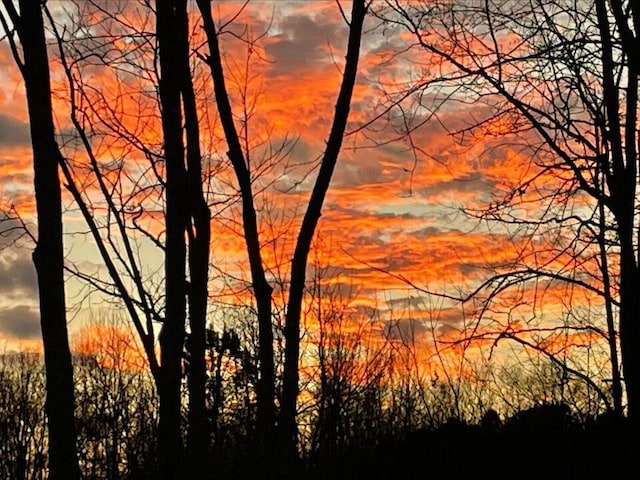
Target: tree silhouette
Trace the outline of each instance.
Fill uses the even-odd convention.
[[[506,265],[468,298],[485,295],[479,315],[498,307],[500,295],[532,285],[566,284],[568,293],[577,289],[600,298],[605,327],[593,323],[594,318],[585,318],[576,325],[566,321],[562,331],[590,331],[608,345],[613,384],[612,393],[615,411],[622,413],[622,389],[618,361],[618,335],[626,388],[627,412],[631,419],[637,418],[640,327],[637,320],[640,290],[637,250],[637,77],[638,25],[627,20],[638,16],[636,3],[617,0],[580,3],[541,0],[524,5],[493,2],[452,2],[432,7],[424,3],[386,2],[389,9],[382,17],[391,24],[406,27],[428,64],[438,64],[444,73],[441,78],[424,78],[413,84],[414,91],[425,92],[431,86],[445,86],[434,102],[421,105],[427,109],[441,102],[461,100],[477,108],[478,117],[471,116],[466,126],[457,130],[458,134],[485,141],[495,150],[509,138],[527,158],[522,177],[508,185],[505,180],[489,205],[469,212],[485,221],[501,223],[527,244],[510,265]],[[508,324],[499,336],[515,338]],[[530,205],[537,205],[537,216],[531,214]],[[533,300],[542,301],[543,287]],[[569,366],[568,374],[581,374]],[[513,313],[513,302],[504,309]],[[414,96],[406,94],[399,102]]]
[[[41,2],[19,1],[17,10],[12,0],[2,0],[12,26],[4,16],[0,16],[5,31],[9,33],[9,39],[14,58],[24,79],[30,123],[30,129],[33,154],[34,190],[36,201],[38,226],[37,243],[32,256],[37,273],[40,316],[45,363],[47,399],[45,405],[48,422],[49,480],[79,479],[74,412],[73,370],[68,336],[65,298],[62,211],[61,189],[58,172],[62,157],[55,138],[56,133],[53,121],[52,98],[44,24]],[[22,57],[14,39],[14,33],[18,36],[22,53]]]
[[[297,457],[297,433],[296,418],[299,387],[300,319],[306,276],[307,259],[324,201],[339,154],[347,122],[357,72],[363,25],[369,2],[358,0],[352,4],[346,60],[332,126],[316,179],[297,238],[291,265],[290,282],[284,333],[286,343],[281,406],[278,422],[279,430],[278,435],[284,457],[288,463]],[[257,304],[260,340],[259,345],[260,377],[257,389],[258,403],[258,429],[262,434],[263,448],[272,448],[275,429],[275,377],[273,351],[272,286],[268,283],[263,262],[252,184],[252,172],[240,142],[227,90],[220,52],[217,29],[212,17],[210,0],[197,0],[209,48],[207,60],[214,84],[216,102],[229,150],[228,155],[234,169],[241,194],[244,236],[250,264],[253,289]],[[271,452],[267,452],[267,458],[272,456]]]

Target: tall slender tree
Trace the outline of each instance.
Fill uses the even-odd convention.
[[[188,297],[189,331],[187,344],[189,400],[186,470],[190,478],[203,479],[205,458],[208,444],[208,434],[205,401],[206,366],[205,361],[205,338],[210,232],[210,212],[203,192],[198,114],[189,63],[189,32],[186,0],[157,1],[157,32],[160,62],[160,83],[159,88],[166,168],[166,237],[165,263],[166,283],[166,317],[160,339],[162,351],[162,388],[169,389],[170,397],[162,396],[168,404],[164,414],[161,400],[160,454],[170,456],[163,471],[166,478],[177,478],[180,468],[179,458],[174,458],[183,450],[180,435],[180,378],[185,331],[185,322]],[[188,260],[189,281],[185,269]],[[165,445],[164,434],[170,438]]]
[[[33,253],[33,260],[37,274],[40,315],[46,374],[46,402],[45,406],[48,424],[49,480],[80,479],[76,445],[76,431],[74,417],[74,393],[73,372],[67,327],[64,279],[63,231],[61,192],[58,169],[62,159],[55,137],[49,66],[41,1],[19,0],[17,9],[12,0],[2,0],[12,26],[2,17],[3,28],[8,32],[12,51],[25,83],[33,156],[34,186],[37,214],[37,244]],[[17,33],[20,46],[14,41],[13,32]]]
[[[369,3],[364,0],[355,0],[352,4],[346,60],[332,125],[316,179],[298,235],[291,265],[289,295],[285,324],[285,361],[280,411],[277,422],[278,428],[276,433],[275,385],[272,304],[273,287],[268,281],[264,265],[252,181],[252,172],[240,141],[226,84],[217,29],[212,16],[210,0],[198,0],[197,4],[201,13],[209,49],[208,61],[214,85],[214,92],[218,111],[228,147],[228,155],[234,170],[240,191],[244,234],[251,272],[253,291],[257,304],[259,331],[259,384],[257,388],[258,418],[258,430],[267,458],[276,453],[287,463],[297,456],[297,425],[296,420],[299,385],[300,323],[302,304],[306,281],[306,268],[309,251],[321,214],[323,204],[341,148],[349,113],[352,95],[356,80],[363,26]],[[280,449],[276,452],[270,450],[276,443]]]
[[[187,230],[189,283],[188,292],[189,331],[187,344],[188,364],[189,407],[187,437],[187,460],[193,479],[203,478],[205,472],[204,467],[209,441],[209,431],[206,408],[206,381],[207,377],[205,357],[206,343],[206,319],[207,315],[211,228],[210,221],[211,213],[205,197],[202,174],[202,158],[200,146],[200,127],[196,100],[190,67],[189,22],[187,11],[187,0],[177,0],[175,7],[175,20],[178,67],[177,72],[181,95],[186,146],[186,184],[188,209]]]
[[[185,237],[188,221],[188,201],[186,187],[187,180],[182,125],[180,65],[180,43],[175,40],[179,37],[177,13],[179,8],[176,1],[156,1],[157,38],[159,51],[160,68],[159,91],[166,177],[165,182],[166,201],[165,210],[165,317],[159,336],[161,351],[161,367],[159,419],[159,451],[162,477],[168,480],[181,478],[181,470],[184,465],[184,448],[181,432],[181,393],[182,363],[185,334],[187,285],[186,274],[186,250]]]
[[[206,34],[209,50],[208,62],[214,84],[214,93],[217,107],[228,148],[228,156],[234,170],[240,192],[242,207],[242,225],[249,262],[253,292],[256,299],[259,331],[259,368],[260,374],[256,388],[257,406],[257,429],[262,447],[266,449],[273,445],[273,438],[276,414],[275,409],[275,382],[272,313],[272,296],[273,288],[268,282],[263,261],[252,181],[252,173],[246,159],[235,124],[229,95],[227,90],[217,30],[211,11],[211,0],[196,0],[202,16],[203,27]]]
[[[345,66],[336,104],[333,120],[318,174],[299,231],[291,264],[291,278],[285,323],[285,358],[280,426],[286,456],[297,454],[297,424],[296,420],[299,383],[300,328],[303,296],[305,291],[307,262],[312,241],[320,219],[325,197],[330,185],[333,174],[340,152],[349,114],[352,96],[357,76],[363,26],[369,3],[363,0],[356,0],[352,4]]]

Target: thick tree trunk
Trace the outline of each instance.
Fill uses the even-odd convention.
[[[285,357],[282,402],[279,424],[283,451],[286,460],[297,457],[297,424],[296,419],[299,384],[300,325],[302,302],[305,284],[307,262],[312,240],[321,215],[321,211],[341,147],[349,113],[352,94],[357,74],[362,28],[367,9],[364,0],[355,0],[352,5],[351,19],[345,69],[335,111],[332,127],[320,168],[299,233],[292,261],[291,281],[285,327]]]
[[[627,146],[625,150],[627,157],[627,168],[622,179],[621,183],[615,191],[616,207],[614,211],[618,225],[618,232],[620,244],[620,257],[619,324],[621,360],[627,399],[627,413],[636,433],[640,428],[640,269],[637,256],[637,245],[634,241],[634,224],[636,205],[636,184],[635,147]]]
[[[176,1],[156,1],[157,21],[157,34],[159,50],[160,68],[159,93],[160,97],[166,176],[166,211],[165,215],[166,233],[165,276],[165,316],[159,339],[161,350],[161,378],[159,392],[160,398],[158,440],[161,474],[166,479],[183,478],[184,445],[181,434],[181,370],[185,332],[186,300],[186,255],[185,234],[187,223],[188,204],[186,194],[186,176],[182,135],[182,122],[180,98],[179,59],[180,52],[176,43],[175,13]]]
[[[640,8],[635,1],[632,14],[636,22],[636,32],[631,39],[623,33],[625,48],[629,57],[627,76],[627,89],[620,89],[620,96],[625,103],[624,140],[624,153],[629,179],[626,193],[629,206],[628,213],[631,222],[629,226],[631,239],[635,238],[635,243],[630,244],[631,249],[620,262],[623,264],[629,261],[628,283],[623,287],[621,278],[621,304],[625,304],[628,310],[620,319],[620,333],[623,370],[627,392],[628,412],[637,440],[640,436],[640,377],[640,263],[638,247],[640,231],[634,231],[637,218],[637,180],[639,156],[638,151],[640,140],[637,127],[638,113],[638,80],[640,76],[640,39],[637,34],[640,28],[637,22],[640,18]],[[619,24],[624,24],[627,20],[623,18]],[[623,292],[626,298],[622,299]]]
[[[24,58],[22,73],[24,78],[28,105],[34,161],[34,188],[37,208],[38,226],[38,242],[32,257],[37,273],[46,380],[46,403],[45,407],[48,423],[49,459],[49,480],[71,480],[80,478],[76,447],[76,432],[74,420],[74,395],[73,370],[67,330],[63,268],[64,263],[61,193],[58,171],[61,154],[55,140],[55,128],[53,123],[49,65],[46,47],[43,20],[40,1],[20,0],[20,18],[13,17],[21,42]]]
[[[633,255],[621,254],[620,306],[620,336],[622,365],[627,397],[627,410],[628,416],[634,426],[640,426],[640,347],[640,290],[640,278],[637,267],[633,261]]]
[[[605,207],[601,199],[598,203],[599,217],[599,233],[598,238],[600,262],[600,266],[603,277],[603,287],[608,337],[609,352],[611,360],[612,384],[613,408],[616,415],[620,417],[624,416],[623,398],[622,377],[618,357],[618,353],[619,349],[617,339],[617,333],[616,320],[613,309],[613,304],[611,280],[609,269],[609,263],[607,255],[607,248],[605,234],[606,230]]]

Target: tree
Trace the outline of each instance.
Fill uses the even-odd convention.
[[[166,207],[165,220],[166,228],[165,259],[165,315],[159,337],[161,352],[160,411],[158,432],[159,438],[159,450],[163,479],[178,479],[184,462],[181,432],[181,396],[182,358],[185,333],[187,285],[186,280],[186,254],[185,235],[188,219],[188,201],[186,187],[187,183],[182,128],[180,62],[178,49],[182,40],[177,30],[180,26],[179,7],[176,2],[158,1],[156,5],[157,32],[160,64],[159,96],[162,112],[162,124],[164,155],[166,168],[165,186],[166,194]]]
[[[187,436],[189,469],[195,478],[201,476],[209,441],[205,407],[205,325],[209,258],[210,216],[203,192],[199,131],[194,93],[189,66],[189,37],[186,1],[162,3],[151,17],[156,19],[156,32],[144,31],[151,10],[148,4],[138,6],[143,19],[142,26],[130,25],[120,3],[107,6],[92,2],[77,4],[78,14],[60,31],[54,28],[62,65],[67,79],[71,123],[87,157],[87,165],[77,152],[62,164],[67,186],[88,226],[111,280],[73,268],[72,272],[92,288],[123,303],[141,339],[158,392],[160,406],[158,430],[162,474],[171,479],[182,473],[185,458],[182,436],[182,374],[187,373],[189,393]],[[117,93],[114,99],[83,79],[83,65],[89,69],[104,66],[116,72],[119,92],[133,76],[158,88],[151,119],[140,112],[139,121],[160,122],[162,129],[162,145],[151,144],[142,139],[145,129],[132,131],[126,121],[128,116]],[[164,254],[164,305],[152,273],[147,272],[140,252],[145,239]],[[120,161],[100,158],[100,135],[111,136],[129,154]],[[93,14],[106,20],[99,25],[106,30],[104,37],[72,35],[92,26],[85,23]],[[162,205],[164,233],[158,234],[145,225],[145,216],[152,216],[158,204]],[[111,50],[109,44],[122,38],[135,39],[131,51]],[[147,62],[147,53],[160,56],[160,70],[156,73]],[[135,158],[136,151],[142,153],[149,163],[149,168],[140,170]],[[155,322],[161,323],[159,360],[155,350]],[[103,220],[94,214],[101,195],[107,213]],[[133,100],[141,110],[145,104],[145,94],[138,90]],[[185,345],[187,310],[189,318],[188,340]],[[148,39],[157,39],[157,46],[150,43]],[[183,114],[186,134],[183,140]],[[189,356],[185,364],[185,346]]]
[[[78,440],[78,450],[84,478],[104,478],[115,479],[155,477],[157,402],[155,387],[149,371],[144,368],[146,361],[139,339],[128,318],[116,312],[109,312],[107,316],[100,314],[93,318],[72,337],[76,385]]]
[[[64,37],[50,17],[67,83],[70,119],[80,144],[86,155],[86,165],[79,159],[62,157],[61,164],[67,188],[79,209],[104,263],[110,280],[105,280],[98,274],[89,274],[69,266],[71,273],[90,285],[94,290],[115,298],[124,305],[141,340],[155,384],[159,403],[158,426],[158,448],[162,475],[175,479],[184,462],[184,447],[182,439],[181,380],[186,311],[186,284],[185,273],[186,249],[184,236],[187,216],[183,153],[180,112],[180,105],[173,105],[177,96],[175,71],[168,75],[161,89],[160,102],[167,105],[160,117],[163,129],[165,166],[162,177],[157,167],[152,166],[152,181],[144,173],[132,182],[132,187],[125,186],[131,178],[124,161],[108,166],[112,159],[103,162],[99,155],[100,145],[93,135],[102,122],[144,152],[151,161],[159,163],[160,154],[153,152],[153,147],[139,143],[122,123],[98,115],[92,116],[101,105],[87,94],[95,88],[86,84],[79,72],[83,60],[94,59],[103,45],[91,38],[77,44]],[[139,240],[128,233],[132,225],[165,253],[165,305],[159,304],[152,275],[145,276],[141,257]],[[165,222],[167,226],[164,244],[137,224],[140,213],[126,206],[133,201],[141,210],[144,202],[136,201],[142,191],[146,200],[155,201],[155,193],[168,204]],[[106,221],[102,225],[94,210],[101,197],[106,207]],[[156,335],[154,322],[162,323],[159,358],[155,349]],[[117,118],[120,113],[101,96],[106,105],[106,114]],[[83,15],[79,15],[71,25],[80,30],[85,27]],[[82,5],[104,13],[100,6],[87,3]],[[99,64],[109,62],[109,56],[97,56]],[[141,43],[146,45],[146,37],[143,32]],[[94,188],[86,187],[87,177]],[[125,54],[123,62],[130,62]]]
[[[37,272],[42,336],[45,360],[46,388],[47,397],[45,407],[48,421],[49,475],[50,480],[80,478],[76,448],[76,432],[74,418],[73,370],[68,337],[66,316],[61,192],[58,170],[62,157],[55,138],[48,59],[41,2],[20,0],[17,8],[11,0],[2,1],[13,26],[12,30],[4,16],[0,17],[6,32],[10,32],[9,39],[14,58],[24,79],[30,123],[30,129],[33,152],[34,184],[38,221],[37,244],[33,253],[33,261]],[[17,33],[22,51],[22,57],[13,36],[13,32]]]
[[[31,478],[38,478],[39,473],[45,470],[47,456],[45,424],[44,403],[41,393],[45,387],[45,381],[41,355],[24,352],[0,355],[0,416],[2,420],[0,428],[0,436],[3,440],[0,450],[0,473],[2,477],[23,480]]]
[[[392,383],[389,378],[393,369],[395,346],[387,339],[382,341],[379,329],[381,324],[377,309],[359,309],[351,303],[357,298],[357,289],[353,287],[345,293],[341,288],[342,284],[332,285],[322,281],[331,277],[330,267],[321,265],[316,257],[313,262],[314,274],[309,294],[311,306],[305,317],[315,325],[308,333],[317,360],[308,373],[304,383],[313,397],[313,417],[310,423],[309,448],[317,463],[335,460],[351,450],[372,448],[380,437],[387,433],[384,413],[385,393]]]
[[[440,65],[443,77],[418,80],[413,86],[421,93],[437,83],[446,86],[439,98],[461,99],[477,108],[480,116],[458,132],[480,135],[495,148],[508,137],[519,141],[529,158],[524,175],[495,196],[490,205],[478,214],[483,220],[497,220],[525,239],[537,238],[513,265],[485,283],[488,302],[494,302],[500,294],[536,281],[560,282],[599,297],[606,321],[603,330],[589,322],[578,327],[606,340],[609,347],[615,408],[620,413],[622,391],[617,363],[616,338],[619,334],[628,416],[637,425],[640,393],[640,322],[640,267],[638,257],[637,150],[639,10],[636,2],[596,0],[578,3],[540,0],[533,2],[454,2],[439,4],[388,2],[387,20],[408,30],[426,63]],[[517,208],[535,204],[540,215],[532,219],[530,210]],[[617,328],[612,318],[616,309],[618,318]]]
[[[187,297],[190,327],[187,345],[188,355],[189,409],[187,446],[189,468],[192,478],[199,479],[204,475],[204,465],[208,444],[208,433],[205,400],[206,366],[205,360],[206,338],[206,322],[210,232],[210,212],[203,192],[198,113],[189,63],[189,32],[186,0],[179,0],[172,2],[157,2],[158,38],[161,73],[159,93],[162,107],[163,130],[165,142],[167,206],[166,280],[167,284],[167,311],[164,328],[168,327],[168,322],[177,321],[174,332],[164,331],[160,338],[163,349],[173,353],[167,359],[175,368],[170,389],[177,396],[178,403],[172,406],[172,414],[167,420],[174,428],[179,427],[180,370],[181,366],[186,306],[183,302]],[[189,267],[189,282],[187,283],[184,267],[187,258]],[[183,114],[185,127],[186,149],[183,143]],[[188,254],[184,250],[186,233],[188,240]],[[169,302],[176,302],[175,311],[169,308]]]
[[[296,417],[299,388],[300,318],[306,279],[307,258],[321,213],[322,207],[340,151],[349,113],[352,94],[356,79],[363,25],[369,3],[363,0],[356,0],[352,4],[346,60],[332,126],[316,179],[298,235],[292,260],[284,331],[285,341],[285,360],[280,413],[278,419],[279,433],[283,457],[288,461],[297,457],[297,432]],[[252,172],[239,138],[226,85],[217,28],[213,19],[210,0],[198,0],[197,4],[201,13],[209,50],[207,60],[214,84],[215,97],[228,148],[228,155],[233,167],[240,192],[242,204],[243,229],[250,266],[253,291],[257,303],[259,330],[259,360],[260,376],[257,388],[258,416],[257,420],[263,448],[273,445],[273,434],[275,430],[275,381],[273,339],[272,298],[273,287],[267,279],[262,254],[252,183]]]

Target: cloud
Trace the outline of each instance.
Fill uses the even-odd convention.
[[[16,305],[18,306],[0,309],[0,334],[4,334],[11,338],[22,340],[34,339],[40,335],[40,318],[37,309],[31,306],[25,305]]]
[[[283,73],[290,76],[292,71],[316,67],[320,63],[330,62],[330,55],[328,51],[328,44],[336,42],[340,45],[345,36],[339,24],[331,23],[329,19],[313,18],[305,15],[286,17],[279,26],[282,30],[282,34],[272,37],[270,42],[266,47],[266,51],[276,66],[272,73]]]
[[[0,146],[25,146],[30,145],[31,140],[29,128],[28,124],[10,116],[0,113]]]
[[[15,244],[18,240],[24,236],[25,232],[22,225],[18,219],[6,212],[0,210],[0,252],[6,255],[8,248]]]
[[[414,345],[427,335],[430,335],[431,329],[426,326],[426,323],[420,320],[406,320],[404,319],[400,321],[391,320],[389,321],[385,321],[384,333],[385,337],[391,340],[396,340],[408,345]]]
[[[35,268],[29,256],[23,254],[18,256],[5,253],[4,255],[0,256],[0,295],[6,299],[37,299],[37,280]]]

